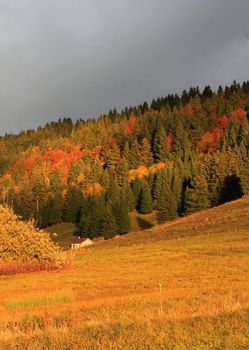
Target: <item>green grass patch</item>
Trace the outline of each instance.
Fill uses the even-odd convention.
[[[12,302],[7,303],[6,305],[7,309],[12,311],[17,310],[21,310],[29,308],[36,308],[45,306],[56,305],[65,304],[69,304],[74,303],[75,299],[73,295],[68,295],[64,294],[66,295],[48,296],[41,296],[34,298],[28,298],[24,300]]]

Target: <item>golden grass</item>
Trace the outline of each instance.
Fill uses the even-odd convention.
[[[64,271],[39,272],[0,278],[0,349],[49,349],[53,350],[60,349],[138,349],[249,349],[249,216],[248,197],[236,202],[163,225],[147,231],[135,233],[88,248],[83,249],[76,254],[74,267]],[[70,303],[41,303],[41,305],[24,304],[26,300],[34,301],[47,295],[51,300],[65,296],[72,296]],[[162,293],[160,297],[159,283],[162,287]],[[8,307],[16,304],[22,307]]]

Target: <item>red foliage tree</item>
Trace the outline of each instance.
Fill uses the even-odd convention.
[[[242,124],[244,119],[246,115],[246,110],[245,112],[242,108],[238,108],[240,109],[235,110],[230,113],[230,116],[233,118],[237,118],[240,124]]]
[[[134,133],[134,128],[136,123],[136,119],[135,116],[131,116],[131,117],[127,122],[124,127],[126,137],[127,136],[132,136]]]
[[[173,138],[172,134],[169,134],[167,137],[167,145],[168,151],[171,151],[172,149],[173,142]]]
[[[180,108],[180,114],[185,117],[192,116],[193,116],[194,112],[194,110],[191,104],[190,103],[186,104],[181,110]]]
[[[224,115],[220,117],[219,118],[218,120],[219,126],[223,131],[226,127],[228,122],[228,117]]]

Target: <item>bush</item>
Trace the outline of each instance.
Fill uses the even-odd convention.
[[[65,262],[65,254],[62,253],[59,247],[54,244],[47,233],[43,230],[39,230],[35,227],[33,222],[24,222],[10,209],[0,205],[0,262],[1,266],[16,263],[19,267],[22,266],[21,271],[22,272],[24,266],[35,266],[34,270],[54,268],[59,268],[64,266]],[[20,272],[18,268],[16,272]]]

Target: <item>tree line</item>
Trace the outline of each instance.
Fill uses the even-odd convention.
[[[10,207],[25,220],[34,219],[37,226],[43,228],[63,221],[76,223],[82,236],[94,237],[103,236],[107,238],[130,232],[130,212],[135,210],[143,215],[156,210],[159,223],[211,207],[240,197],[249,192],[249,167],[248,163],[249,141],[249,82],[245,82],[241,85],[235,82],[230,86],[213,91],[208,85],[201,93],[198,87],[183,91],[181,96],[171,95],[153,100],[150,106],[145,102],[139,106],[126,108],[118,113],[115,108],[106,115],[101,115],[98,119],[78,120],[74,122],[69,118],[61,119],[34,130],[23,131],[17,135],[6,135],[0,138],[0,203]]]

